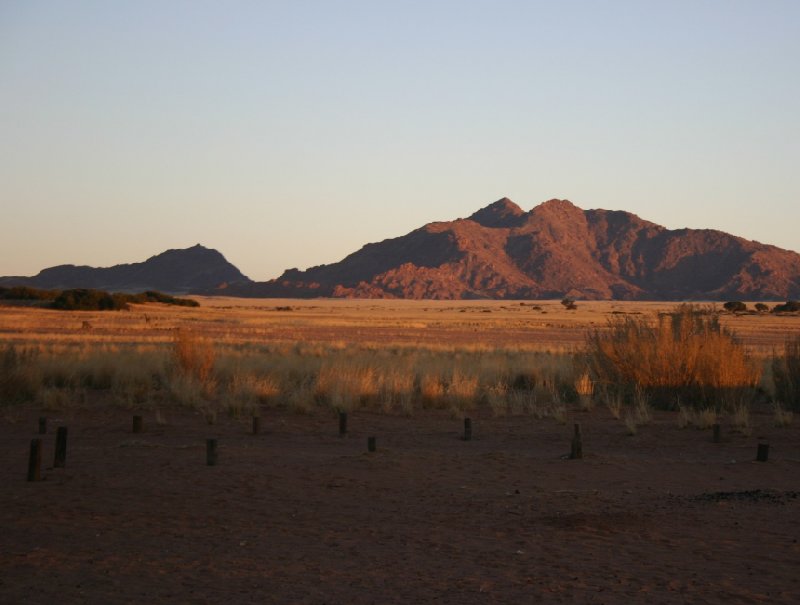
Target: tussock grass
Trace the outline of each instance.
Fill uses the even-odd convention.
[[[795,411],[800,411],[800,336],[795,336],[784,343],[783,357],[773,353],[772,368],[772,375],[775,393],[775,400],[780,402],[789,409]]]
[[[703,430],[711,428],[714,424],[718,422],[719,417],[717,411],[712,408],[707,408],[697,409],[681,405],[678,409],[679,414],[678,419],[678,424],[682,429],[692,425],[698,429]]]
[[[419,409],[433,409],[457,415],[479,409],[498,416],[527,414],[564,423],[572,405],[589,412],[596,403],[604,403],[617,419],[628,415],[639,428],[642,422],[637,386],[654,406],[676,408],[678,400],[691,402],[692,417],[682,420],[685,426],[704,424],[697,415],[707,409],[731,413],[741,401],[747,403],[758,380],[758,369],[732,334],[719,326],[713,313],[686,307],[656,319],[651,314],[616,316],[610,325],[589,335],[587,351],[577,356],[562,349],[544,349],[540,343],[526,340],[531,333],[522,329],[543,319],[514,309],[491,315],[490,321],[480,313],[481,305],[437,309],[411,305],[401,318],[380,310],[368,319],[376,328],[398,330],[385,342],[347,340],[348,330],[363,318],[364,308],[352,302],[309,303],[304,313],[294,312],[287,328],[285,315],[254,309],[231,312],[222,308],[158,310],[110,315],[13,309],[1,319],[16,344],[0,345],[0,406],[28,401],[56,409],[95,401],[105,392],[104,399],[129,408],[161,409],[173,403],[194,408],[213,421],[218,413],[236,416],[258,413],[260,406],[276,406],[307,413],[322,408],[381,410],[387,413],[412,414]],[[764,385],[775,383],[776,400],[789,410],[793,401],[786,386],[800,355],[787,345],[788,360],[776,355],[765,376]],[[409,329],[423,334],[452,325],[481,339],[471,343],[468,339],[410,342],[406,337]],[[320,340],[307,340],[306,322],[325,332]],[[555,335],[572,316],[557,319],[547,316]],[[80,329],[88,317],[92,330]],[[281,338],[269,340],[276,330]],[[478,320],[482,331],[473,331]]]
[[[750,411],[748,405],[740,404],[735,406],[731,412],[730,420],[733,428],[744,435],[751,435],[750,416]]]
[[[775,427],[784,428],[790,426],[793,421],[793,412],[784,409],[781,405],[776,403],[773,408],[773,423]]]
[[[14,385],[13,390],[50,407],[67,406],[83,390],[108,391],[111,400],[123,406],[155,409],[171,403],[198,409],[212,423],[220,413],[238,416],[257,412],[259,406],[279,406],[307,413],[319,408],[352,409],[375,409],[390,413],[411,414],[417,409],[437,409],[457,414],[485,406],[495,415],[535,413],[552,418],[552,410],[574,394],[572,356],[512,349],[481,349],[458,351],[403,347],[377,347],[343,343],[242,344],[220,345],[192,331],[184,329],[173,331],[171,340],[160,344],[131,344],[82,342],[42,345],[5,354],[4,385],[25,379],[26,389]]]
[[[760,378],[760,368],[730,331],[721,326],[716,313],[684,304],[672,313],[662,315],[654,322],[642,317],[612,318],[606,330],[593,330],[587,337],[586,360],[595,379],[606,390],[617,393],[628,399],[633,399],[636,389],[642,389],[658,408],[673,409],[677,397],[702,407],[711,406],[721,409],[730,409],[752,398]]]
[[[594,392],[594,384],[591,378],[588,370],[582,372],[574,384],[575,390],[579,398],[580,408],[583,410],[591,410],[594,406],[594,402],[593,398]]]

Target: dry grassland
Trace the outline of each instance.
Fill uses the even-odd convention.
[[[60,342],[79,342],[131,344],[153,344],[170,342],[174,328],[190,328],[222,345],[316,343],[386,347],[421,347],[433,349],[501,349],[556,352],[569,352],[583,345],[587,329],[605,326],[609,318],[622,315],[654,316],[674,309],[677,304],[669,302],[579,302],[577,311],[568,311],[557,301],[421,301],[320,299],[316,300],[246,299],[218,297],[193,297],[201,303],[201,308],[186,308],[161,305],[134,305],[128,312],[64,312],[21,307],[0,306],[0,336],[5,342],[28,344],[52,344]],[[739,315],[724,314],[721,323],[734,331],[756,355],[769,355],[774,347],[782,346],[788,333],[800,333],[800,316],[767,314]]]
[[[704,313],[687,335],[676,329],[672,303],[579,303],[577,311],[566,311],[559,302],[299,301],[206,299],[198,309],[149,305],[122,312],[64,312],[0,306],[0,456],[10,462],[0,469],[0,520],[7,547],[0,550],[0,602],[183,603],[652,603],[800,603],[797,469],[800,462],[800,427],[793,418],[800,390],[800,343],[783,348],[787,338],[800,333],[800,317],[767,315],[719,316],[743,340],[744,351]],[[702,350],[712,349],[708,371],[723,387],[743,374],[746,405],[712,406],[684,400],[676,412],[653,408],[658,381],[646,392],[623,374],[637,359],[670,372]],[[32,437],[43,439],[43,481],[25,482],[24,465]],[[69,425],[69,453],[66,468],[52,468],[54,432]],[[601,328],[594,366],[582,351],[593,328]],[[205,438],[219,439],[219,465],[206,466]],[[573,422],[582,426],[581,459],[570,459]],[[347,436],[337,434],[336,409],[351,411]],[[756,445],[770,443],[769,462],[755,462]],[[131,412],[144,418],[144,431],[132,434]],[[474,437],[462,437],[465,416],[474,420]],[[611,327],[608,321],[625,317],[646,320]],[[377,452],[366,452],[367,437],[377,436]],[[47,435],[36,432],[39,417],[46,417]],[[254,435],[251,416],[259,415],[261,430]],[[633,372],[634,382],[653,376]]]
[[[161,305],[133,305],[129,312],[64,312],[28,307],[0,306],[0,346],[14,346],[16,374],[13,393],[52,409],[104,399],[132,407],[157,407],[176,403],[202,409],[212,422],[217,413],[249,413],[261,405],[277,405],[308,412],[320,406],[342,409],[369,408],[407,414],[418,408],[446,409],[456,414],[485,405],[496,415],[524,413],[562,417],[565,403],[579,402],[589,408],[598,398],[613,409],[623,404],[608,393],[595,393],[579,355],[591,330],[608,328],[609,321],[626,317],[656,321],[659,314],[675,310],[675,303],[641,302],[580,302],[576,311],[567,310],[557,301],[495,301],[263,300],[201,297],[199,309]],[[733,329],[750,355],[762,359],[764,390],[771,390],[768,356],[800,327],[800,317],[768,314],[721,315],[722,325]],[[642,406],[641,397],[624,403]]]

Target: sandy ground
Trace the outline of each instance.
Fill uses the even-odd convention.
[[[213,427],[191,411],[167,411],[160,426],[148,412],[143,434],[131,433],[131,411],[118,408],[49,413],[41,483],[26,482],[28,449],[42,411],[32,408],[6,408],[0,427],[0,603],[720,603],[800,603],[800,427],[773,428],[770,413],[754,414],[752,435],[736,434],[723,424],[723,443],[712,443],[711,432],[678,427],[675,413],[657,413],[653,423],[632,436],[604,410],[571,413],[568,424],[528,417],[474,417],[474,440],[461,441],[462,419],[428,412],[402,417],[353,412],[347,437],[339,437],[337,419],[330,413],[303,415],[264,409],[260,435],[250,435],[250,420],[221,419]],[[55,430],[60,424],[69,427],[66,469],[52,469]],[[585,459],[567,460],[573,421],[582,423]],[[205,438],[219,438],[219,465],[206,466]],[[769,462],[754,462],[759,437],[770,441]],[[377,452],[366,452],[369,435],[377,437]]]

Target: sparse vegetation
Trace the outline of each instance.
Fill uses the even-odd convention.
[[[594,402],[593,398],[594,392],[594,384],[587,369],[579,377],[574,384],[575,390],[578,395],[581,409],[586,410],[591,410],[594,406]]]
[[[730,331],[720,325],[717,315],[693,306],[681,306],[672,313],[660,315],[656,323],[643,318],[612,318],[606,330],[595,329],[588,336],[587,360],[595,380],[608,392],[621,395],[625,400],[632,400],[637,390],[641,388],[658,408],[674,409],[676,399],[693,402],[698,407],[732,408],[738,404],[750,402],[760,378],[760,368]]]
[[[791,425],[793,421],[793,412],[786,410],[779,404],[775,404],[773,408],[774,426],[784,428]]]
[[[496,416],[524,414],[565,423],[574,409],[591,410],[598,401],[614,416],[642,427],[651,401],[659,407],[677,408],[678,399],[693,415],[682,422],[701,427],[704,409],[732,412],[738,400],[729,396],[737,358],[743,350],[724,340],[724,329],[694,329],[720,318],[707,312],[689,320],[695,328],[688,332],[674,322],[674,312],[658,319],[651,313],[629,308],[622,318],[606,306],[605,316],[620,320],[606,328],[608,337],[621,334],[613,327],[631,321],[642,336],[631,355],[650,364],[650,375],[659,367],[690,368],[673,355],[696,350],[694,361],[701,369],[716,364],[715,381],[673,389],[674,382],[642,382],[641,393],[635,389],[639,381],[602,377],[591,354],[543,350],[542,339],[514,339],[517,327],[539,326],[555,339],[571,324],[589,325],[583,316],[597,313],[590,302],[580,319],[553,300],[540,306],[553,312],[544,321],[519,314],[520,307],[493,306],[495,312],[486,317],[478,312],[488,303],[398,305],[385,314],[375,302],[297,303],[292,314],[274,314],[275,304],[259,307],[206,306],[201,309],[174,307],[118,314],[83,311],[54,312],[31,306],[5,307],[0,324],[10,342],[0,348],[0,393],[2,404],[34,402],[55,410],[102,400],[131,408],[165,409],[171,405],[189,406],[215,421],[217,414],[250,415],[263,406],[280,406],[304,413],[324,408],[380,410],[387,413],[410,414],[425,408],[455,415],[482,409]],[[787,411],[796,399],[787,394],[781,355],[775,359],[775,398]],[[351,325],[382,335],[389,326],[395,339],[384,342],[346,340]],[[794,321],[794,317],[769,316],[763,322]],[[620,339],[617,353],[635,345]],[[670,337],[657,333],[660,325],[669,326]],[[409,334],[420,343],[410,344],[401,340]],[[305,342],[310,336],[327,337],[325,341]],[[763,386],[772,390],[771,371]],[[450,343],[449,334],[459,334],[459,341]],[[737,387],[752,393],[749,382]],[[712,353],[704,361],[699,349]],[[648,352],[647,344],[660,345]]]
[[[747,311],[747,306],[744,302],[738,301],[731,301],[724,303],[723,308],[727,311],[731,313],[741,313]]]
[[[0,300],[10,301],[39,302],[48,307],[60,310],[76,310],[91,311],[120,310],[129,309],[131,304],[159,303],[179,306],[194,307],[200,306],[195,300],[178,298],[156,291],[148,291],[137,294],[114,293],[93,289],[42,290],[28,287],[0,287]]]
[[[772,373],[775,390],[775,400],[790,410],[800,411],[800,335],[785,341],[783,356],[774,355],[772,363]]]
[[[800,312],[800,301],[790,300],[783,304],[776,305],[772,310],[773,313],[796,313]]]
[[[565,309],[570,310],[576,310],[577,306],[576,302],[572,299],[568,297],[565,297],[565,298],[561,300],[561,303]]]

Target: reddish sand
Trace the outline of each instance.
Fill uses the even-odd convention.
[[[768,603],[800,603],[800,427],[773,428],[770,413],[754,414],[752,436],[736,435],[723,423],[723,443],[713,444],[710,431],[677,428],[675,414],[660,413],[634,437],[604,410],[571,415],[584,428],[584,460],[567,460],[572,426],[528,417],[495,418],[475,416],[473,441],[460,440],[461,420],[431,413],[400,417],[358,412],[351,414],[349,435],[340,439],[334,415],[303,416],[265,409],[260,436],[249,435],[249,422],[226,419],[213,426],[186,410],[167,412],[165,425],[157,425],[152,414],[145,416],[145,433],[131,434],[131,412],[117,408],[52,414],[44,441],[44,467],[51,467],[56,426],[70,427],[66,469],[44,468],[41,483],[25,482],[29,441],[37,436],[38,409],[7,407],[0,428],[0,603]],[[219,464],[212,468],[205,465],[205,437],[219,437]],[[754,462],[759,436],[770,440],[769,462]],[[367,436],[377,436],[377,453],[366,453]]]

